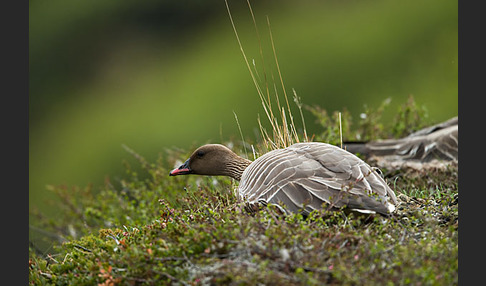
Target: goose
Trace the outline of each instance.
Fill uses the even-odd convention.
[[[346,150],[356,154],[358,153],[367,158],[381,159],[395,163],[404,162],[413,162],[426,163],[434,160],[445,162],[458,162],[458,118],[457,116],[438,124],[424,128],[405,137],[397,139],[387,139],[374,141],[366,143],[345,143]]]
[[[248,211],[258,210],[260,206],[275,205],[284,213],[295,212],[300,212],[307,217],[312,211],[324,208],[331,210],[342,210],[370,214],[378,213],[384,216],[390,216],[398,203],[394,192],[376,170],[355,155],[339,147],[325,143],[317,142],[296,143],[286,148],[272,150],[252,161],[239,156],[226,146],[219,144],[207,144],[196,149],[189,158],[181,166],[169,172],[169,176],[185,175],[192,174],[214,176],[228,176],[240,182],[237,191],[240,200],[244,202]]]

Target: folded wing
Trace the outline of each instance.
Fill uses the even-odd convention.
[[[244,172],[239,187],[239,196],[250,203],[277,204],[284,204],[286,211],[295,212],[302,210],[306,214],[326,206],[332,209],[346,208],[363,212],[375,212],[387,215],[392,212],[396,203],[395,195],[380,175],[366,163],[354,155],[338,147],[323,143],[311,142],[313,143],[298,143],[284,149],[280,149],[269,152],[254,161]]]

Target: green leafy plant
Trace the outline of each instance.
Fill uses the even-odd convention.
[[[394,137],[403,137],[407,135],[424,127],[426,123],[428,118],[428,114],[427,110],[425,106],[418,106],[413,96],[411,95],[407,98],[407,102],[399,107],[398,111],[395,116],[391,130]]]
[[[283,216],[271,208],[264,208],[252,215],[246,213],[234,194],[236,182],[226,177],[200,177],[168,178],[169,165],[175,166],[191,154],[183,150],[168,150],[153,163],[126,146],[126,151],[137,160],[139,172],[125,161],[125,176],[116,180],[106,179],[105,184],[97,190],[91,186],[81,187],[52,186],[48,188],[60,199],[51,204],[60,211],[59,217],[51,220],[33,209],[31,229],[47,236],[52,246],[42,249],[33,238],[29,246],[29,280],[31,285],[173,285],[243,284],[306,285],[340,285],[429,284],[456,285],[458,281],[458,203],[457,166],[424,174],[396,173],[388,174],[387,180],[392,184],[400,201],[396,214],[386,219],[379,216],[358,216],[324,209],[312,213],[305,219],[298,213]],[[390,128],[379,122],[383,111],[389,102],[385,101],[376,110],[366,107],[356,130],[351,130],[351,114],[345,110],[328,115],[327,111],[319,107],[306,107],[317,119],[324,129],[315,139],[336,144],[341,141],[356,138],[367,140],[389,137]],[[302,114],[302,103],[294,91],[294,100],[301,115],[303,129],[296,128],[287,96],[284,91],[285,104],[280,104],[275,91],[276,104],[270,102],[270,93],[255,83],[272,129],[268,133],[261,123],[262,142],[255,147],[261,151],[288,146],[293,143],[309,140]],[[398,136],[416,128],[421,121],[419,109],[410,99],[393,125],[399,126],[391,133]],[[234,150],[246,150],[246,142],[233,143]],[[253,79],[257,80],[242,50]],[[279,71],[280,86],[285,90],[282,78]]]
[[[44,252],[34,250],[35,242],[29,248],[29,277],[32,284],[98,284],[102,285],[127,284],[222,284],[227,283],[262,284],[275,283],[281,285],[362,284],[364,280],[371,284],[395,284],[436,283],[452,285],[457,284],[458,231],[457,170],[453,166],[449,170],[432,172],[427,176],[411,175],[401,178],[400,172],[389,177],[401,203],[396,214],[388,220],[378,216],[362,217],[325,210],[314,212],[305,220],[300,213],[282,216],[270,208],[265,208],[253,215],[246,213],[233,194],[235,183],[230,179],[223,177],[210,178],[206,177],[167,178],[168,169],[158,163],[151,163],[137,155],[143,173],[135,173],[130,165],[126,164],[126,178],[122,178],[117,184],[107,183],[98,191],[91,187],[79,188],[52,187],[62,199],[55,207],[62,206],[63,219],[49,221],[37,227],[64,237],[65,241]],[[171,150],[168,156],[173,164],[187,157],[189,153]]]

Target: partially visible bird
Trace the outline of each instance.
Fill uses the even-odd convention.
[[[378,161],[387,161],[396,165],[400,163],[411,162],[427,163],[433,161],[458,161],[458,117],[454,117],[446,121],[420,130],[400,139],[388,139],[375,141],[364,143],[345,143],[344,148],[350,152],[356,154],[360,154],[367,158],[372,158]]]
[[[355,155],[338,147],[326,143],[310,142],[308,143],[296,143],[286,148],[273,150],[259,157],[253,162],[239,156],[224,145],[216,144],[207,144],[196,149],[187,161],[179,167],[170,172],[170,176],[193,174],[216,176],[221,175],[228,176],[240,181],[238,188],[239,199],[245,202],[250,209],[258,209],[260,205],[276,205],[284,212],[302,212],[306,217],[311,211],[322,209],[355,211],[363,213],[377,213],[387,216],[393,212],[397,203],[395,194],[376,170]]]

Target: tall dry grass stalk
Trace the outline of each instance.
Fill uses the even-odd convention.
[[[261,121],[260,116],[258,116],[258,122],[265,150],[266,151],[287,147],[298,142],[309,142],[302,110],[302,102],[293,88],[293,99],[299,110],[302,123],[303,132],[302,136],[299,136],[293,117],[279,64],[272,33],[269,17],[266,16],[273,56],[278,74],[278,85],[276,82],[273,73],[271,73],[272,84],[269,82],[269,78],[265,69],[265,65],[261,40],[255,17],[249,0],[247,2],[252,18],[256,33],[259,45],[259,50],[263,71],[263,82],[264,86],[262,87],[259,80],[261,79],[256,67],[255,59],[251,64],[247,57],[237,31],[227,0],[225,0],[227,10],[239,47],[251,76],[267,118],[272,128],[271,132],[267,132]],[[281,105],[279,97],[279,89],[280,87],[285,101],[285,105]],[[274,109],[278,110],[274,113]]]

